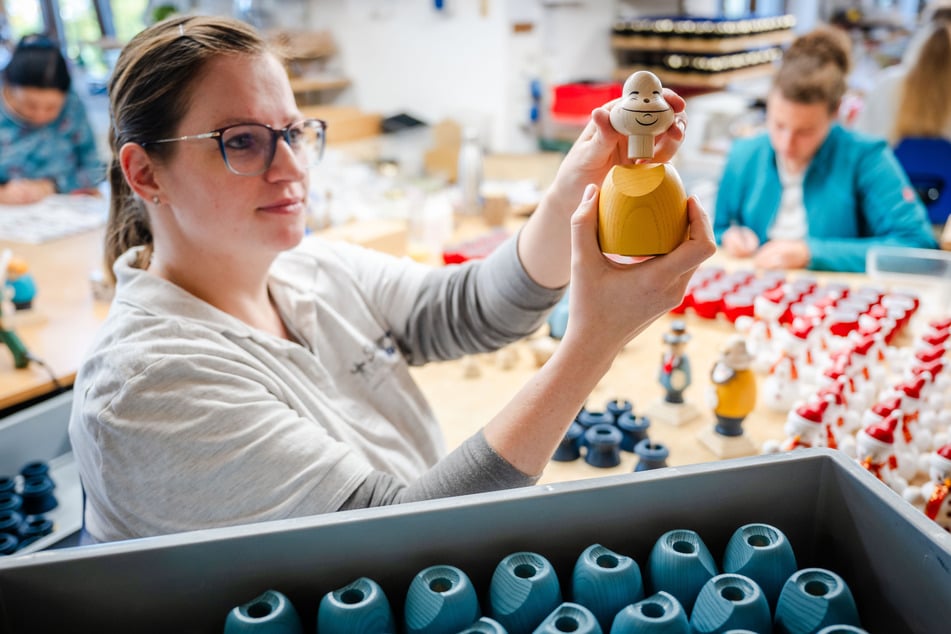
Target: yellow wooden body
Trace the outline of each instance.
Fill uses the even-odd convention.
[[[686,239],[688,225],[686,209],[686,194],[679,175],[672,167],[664,163],[647,163],[613,167],[603,181],[599,207],[599,238],[601,250],[606,253],[628,256],[648,256],[668,253]]]
[[[736,371],[735,377],[726,382],[715,386],[717,398],[717,405],[715,409],[715,414],[730,418],[744,418],[756,408],[757,396],[756,378],[753,371],[749,369]]]

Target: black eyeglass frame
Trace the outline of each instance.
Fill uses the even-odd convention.
[[[233,124],[204,133],[142,142],[138,144],[145,148],[151,145],[193,140],[216,139],[223,160],[228,170],[237,175],[244,176],[257,176],[264,173],[271,167],[276,151],[279,138],[283,138],[291,150],[295,149],[290,136],[290,130],[303,124],[317,123],[319,127],[320,133],[320,144],[317,154],[317,162],[322,159],[326,143],[327,122],[321,119],[307,118],[295,122],[281,129],[275,129],[266,124],[251,122]],[[252,173],[238,172],[229,162],[224,144],[224,133],[231,129],[246,126],[253,126],[267,129],[271,134],[271,142],[269,155],[262,169]]]

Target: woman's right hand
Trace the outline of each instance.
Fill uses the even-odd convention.
[[[13,180],[0,187],[0,204],[16,205],[33,203],[55,193],[55,186],[52,181],[46,180]]]
[[[731,227],[724,232],[721,240],[723,248],[729,256],[740,258],[752,257],[760,245],[757,235],[748,227],[736,225]]]
[[[682,301],[688,282],[699,265],[715,253],[716,247],[709,218],[696,198],[689,198],[687,206],[689,225],[688,239],[668,254],[652,258],[633,264],[621,264],[602,254],[597,236],[599,190],[595,185],[588,185],[582,202],[572,217],[572,252],[568,326],[562,342],[575,342],[593,351],[602,351],[612,356],[656,319],[675,307]]]

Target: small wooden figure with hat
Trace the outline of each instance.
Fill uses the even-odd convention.
[[[710,377],[711,385],[708,394],[708,401],[716,418],[716,424],[713,429],[708,429],[700,434],[700,440],[720,458],[726,458],[757,454],[752,442],[744,433],[742,425],[743,421],[756,406],[757,398],[756,378],[752,366],[753,359],[742,336],[737,335],[730,338],[722,349],[720,357],[712,368]]]
[[[650,418],[674,425],[680,425],[699,416],[698,409],[684,399],[684,393],[693,381],[689,357],[684,353],[685,346],[691,337],[683,320],[677,319],[670,322],[670,330],[663,335],[663,341],[668,349],[663,353],[658,370],[658,381],[665,391],[664,398],[648,408]]]

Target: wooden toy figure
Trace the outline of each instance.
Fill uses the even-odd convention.
[[[666,391],[665,401],[669,403],[678,404],[684,403],[683,393],[692,381],[692,377],[689,358],[684,354],[685,345],[690,340],[690,336],[686,331],[686,324],[680,320],[676,320],[671,323],[670,332],[663,334],[663,341],[669,348],[663,355],[657,378]]]
[[[662,356],[658,372],[658,381],[665,390],[663,399],[649,408],[651,417],[672,424],[679,425],[698,416],[700,412],[692,405],[684,400],[684,392],[692,382],[690,360],[684,352],[685,345],[690,339],[684,320],[673,320],[670,326],[670,331],[663,335],[663,341],[669,347]]]
[[[898,465],[895,450],[895,427],[898,420],[893,419],[865,427],[856,434],[856,457],[860,465],[899,494],[904,494],[907,487],[907,482],[898,472]]]
[[[626,256],[648,256],[668,253],[683,241],[687,234],[686,194],[678,173],[669,164],[652,162],[654,137],[666,131],[674,121],[674,111],[663,96],[663,89],[657,76],[648,71],[637,71],[625,81],[621,100],[611,111],[611,123],[616,130],[629,136],[628,158],[647,160],[633,164],[613,166],[602,184],[599,208],[599,239],[602,252]]]
[[[740,336],[733,336],[728,340],[721,353],[720,357],[711,370],[711,384],[708,394],[708,400],[717,421],[713,430],[707,430],[700,435],[701,441],[719,457],[725,458],[756,454],[756,450],[752,442],[743,432],[742,424],[747,415],[755,408],[757,398],[756,377],[751,367],[753,358],[747,348],[745,339]]]
[[[927,516],[947,531],[951,532],[951,498],[948,493],[951,489],[951,444],[941,447],[931,454],[929,473],[930,479],[922,488],[922,492],[926,501],[924,511]]]

